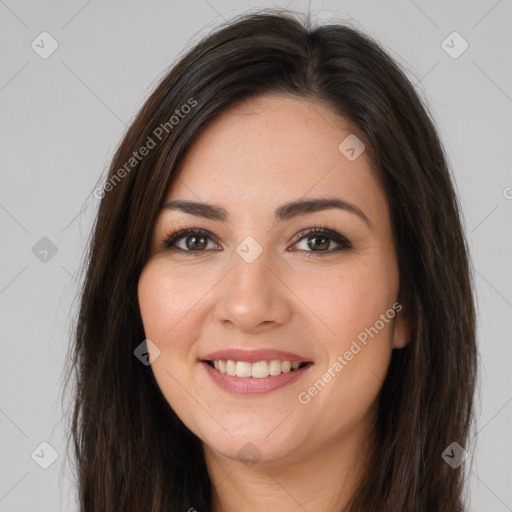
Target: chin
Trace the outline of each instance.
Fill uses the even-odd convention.
[[[210,432],[206,435],[199,435],[206,448],[234,461],[239,461],[249,466],[258,463],[272,462],[286,459],[296,453],[304,441],[303,436],[284,430],[279,433],[278,420],[274,425],[269,427],[267,423],[259,428],[252,428],[234,429],[230,432],[237,432],[231,437],[225,430],[220,436],[218,431]],[[225,424],[226,430],[230,431]]]

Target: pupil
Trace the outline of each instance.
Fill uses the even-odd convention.
[[[317,237],[313,237],[309,240],[318,240],[318,239],[322,240],[322,242],[319,247],[318,243],[316,245],[311,242],[312,241],[308,242],[309,247],[312,249],[318,248],[323,249],[327,249],[329,244],[329,239],[328,239],[324,237],[320,237],[316,236]]]
[[[206,237],[202,236],[199,237],[194,235],[187,238],[187,246],[190,249],[199,249],[204,248],[205,244],[204,242]],[[188,243],[190,241],[191,239],[191,243]],[[198,243],[196,242],[201,241]]]
[[[312,249],[327,249],[329,244],[329,239],[324,237],[320,237],[316,236],[309,239],[308,246]],[[205,237],[201,236],[199,237],[194,235],[187,238],[187,247],[190,249],[203,249],[205,246]],[[316,244],[311,241],[314,240],[321,240],[321,244]]]

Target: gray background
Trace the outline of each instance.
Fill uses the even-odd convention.
[[[178,55],[214,27],[237,14],[260,7],[286,6],[298,12],[310,12],[317,21],[348,21],[377,39],[403,66],[430,106],[453,168],[465,216],[466,229],[474,263],[479,315],[479,338],[482,366],[481,390],[477,404],[479,440],[470,477],[471,512],[512,511],[512,442],[511,330],[512,296],[510,264],[512,253],[510,230],[512,206],[511,146],[512,74],[512,8],[510,0],[437,2],[414,0],[378,1],[252,2],[230,0],[150,1],[0,1],[0,40],[3,51],[0,74],[1,152],[0,226],[2,239],[0,280],[1,342],[0,373],[0,512],[76,510],[72,473],[65,461],[65,432],[59,394],[69,340],[70,319],[74,313],[81,260],[98,202],[90,195],[104,172],[122,135],[141,104]],[[469,48],[457,58],[450,57],[440,44],[455,30],[469,43]],[[58,49],[45,60],[30,47],[33,40],[42,47],[40,35],[45,30],[58,42]],[[51,449],[41,442],[48,442],[58,453],[58,459],[45,470],[39,465],[51,462]],[[38,242],[46,236],[58,251],[53,255],[47,241]],[[448,42],[459,51],[461,41]]]

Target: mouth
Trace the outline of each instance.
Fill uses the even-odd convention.
[[[297,381],[307,374],[313,365],[312,361],[297,361],[274,359],[251,362],[247,361],[230,359],[204,359],[199,361],[209,377],[218,387],[232,394],[247,396],[253,396],[265,394],[285,387]]]
[[[244,379],[261,379],[271,377],[276,377],[282,374],[295,372],[313,364],[312,362],[304,362],[274,359],[258,361],[253,363],[246,361],[237,361],[229,359],[220,359],[216,360],[203,360],[202,362],[206,364],[213,369],[222,374],[226,374],[232,377],[236,377]]]

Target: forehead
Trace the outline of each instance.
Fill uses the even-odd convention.
[[[349,123],[322,103],[303,100],[291,96],[269,95],[250,99],[227,110],[207,125],[193,143],[181,161],[165,199],[184,199],[213,202],[231,207],[239,214],[261,211],[263,205],[277,205],[301,198],[325,196],[339,196],[367,210],[370,217],[383,214],[377,210],[385,206],[385,198],[372,170],[370,162],[364,152],[352,162],[338,147],[349,136],[354,136]]]

